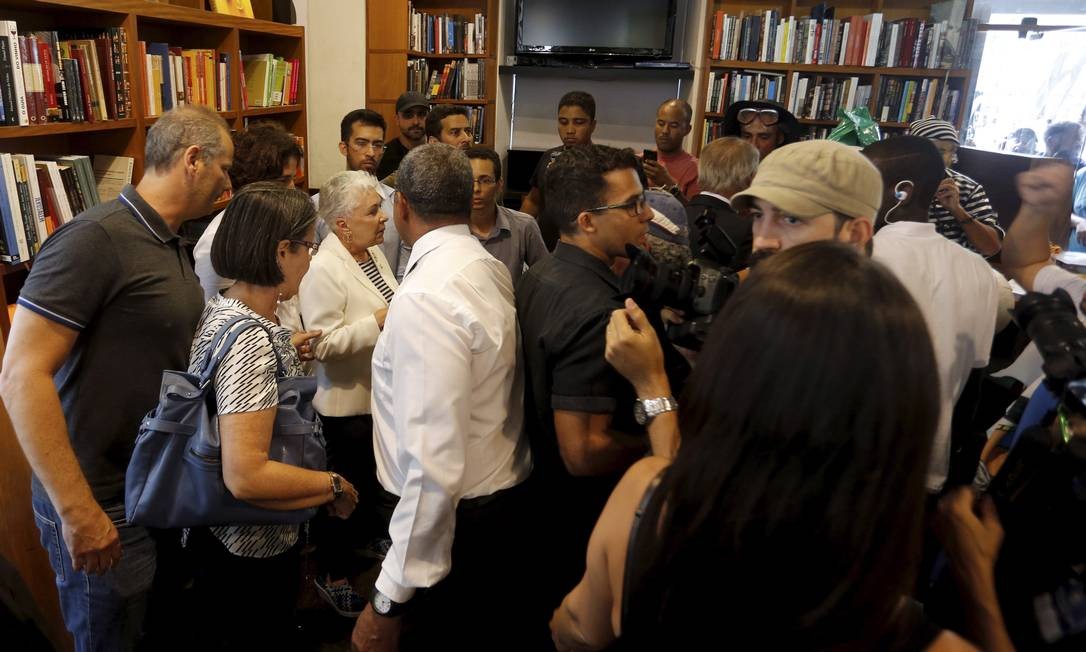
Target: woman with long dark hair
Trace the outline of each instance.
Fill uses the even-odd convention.
[[[924,478],[938,413],[938,380],[930,338],[922,315],[904,287],[886,269],[847,246],[822,241],[784,251],[760,265],[720,313],[680,403],[681,445],[673,462],[651,457],[633,466],[611,496],[589,544],[586,576],[557,609],[551,626],[558,649],[600,649],[621,634],[623,646],[650,649],[700,649],[713,648],[793,650],[954,649],[968,644],[925,623],[908,599],[919,559],[925,498]],[[609,335],[608,359],[639,388],[659,383],[630,362],[629,341],[655,337],[638,327],[643,314],[631,302],[626,313],[616,312]]]

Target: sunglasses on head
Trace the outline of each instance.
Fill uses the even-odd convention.
[[[778,111],[771,108],[767,109],[745,108],[739,111],[737,115],[737,119],[739,123],[744,125],[752,123],[757,118],[764,126],[771,126],[777,124],[780,118]]]

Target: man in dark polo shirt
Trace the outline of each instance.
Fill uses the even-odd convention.
[[[626,244],[636,244],[645,236],[652,213],[645,200],[636,157],[632,151],[588,144],[569,148],[546,172],[546,217],[560,227],[561,235],[552,256],[535,264],[523,276],[515,294],[527,380],[525,420],[533,449],[534,475],[539,498],[540,548],[532,561],[542,571],[540,596],[553,608],[583,574],[587,541],[600,511],[624,470],[650,450],[644,427],[634,421],[635,390],[604,359],[606,329],[613,311],[624,306],[619,280],[610,267],[624,255]],[[680,387],[687,368],[680,355],[661,337],[673,387]]]
[[[78,650],[130,650],[139,639],[156,565],[156,545],[145,528],[126,524],[124,500],[125,474],[141,418],[156,404],[163,369],[186,369],[191,340],[203,306],[202,291],[177,234],[183,222],[209,213],[216,198],[228,187],[233,149],[227,125],[213,110],[188,105],[163,114],[147,134],[144,175],[136,187],[127,186],[118,198],[90,209],[56,231],[44,243],[19,298],[0,375],[0,392],[20,444],[34,472],[32,491],[35,516],[56,577],[62,614]]]
[[[426,96],[414,91],[409,91],[400,95],[396,103],[396,119],[399,135],[388,143],[375,173],[378,179],[383,179],[397,171],[402,160],[409,150],[426,143],[425,121],[430,109]]]

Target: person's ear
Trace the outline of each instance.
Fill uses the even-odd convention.
[[[349,232],[350,228],[347,221],[344,217],[340,217],[335,220],[336,231],[343,233]]]
[[[910,180],[902,180],[895,185],[893,195],[895,200],[904,204],[910,202],[915,192],[915,184]]]
[[[595,222],[595,213],[585,211],[578,214],[576,218],[576,222],[580,231],[585,234],[593,234],[598,232],[598,228]]]
[[[341,141],[338,145],[339,152],[346,157],[348,153],[348,148],[346,143]]]
[[[685,138],[690,133],[692,129],[692,125],[688,123],[684,126],[683,133],[683,138]]]
[[[842,231],[842,240],[854,246],[863,251],[871,240],[873,235],[873,224],[872,219],[860,218],[855,218],[846,222]]]
[[[189,173],[195,174],[198,163],[200,159],[201,149],[199,145],[192,145],[185,149],[182,156],[186,172]]]
[[[290,251],[292,244],[291,240],[280,240],[277,245],[276,252],[277,259],[284,259]]]
[[[431,136],[427,136],[427,144],[434,144],[440,142],[438,139]]]

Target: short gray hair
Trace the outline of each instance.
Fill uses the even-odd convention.
[[[219,114],[207,107],[196,105],[184,105],[164,113],[148,131],[145,149],[145,167],[161,172],[172,167],[184,150],[193,145],[199,146],[201,150],[201,159],[207,160],[221,155],[230,136],[229,126]]]
[[[320,191],[318,217],[326,223],[335,232],[335,220],[351,213],[358,206],[365,191],[371,190],[379,194],[379,183],[375,176],[367,172],[360,171],[343,171],[336,174],[325,182]]]
[[[466,217],[470,214],[473,194],[473,174],[468,158],[463,151],[442,143],[435,143],[415,147],[404,157],[397,174],[396,189],[402,194],[414,211],[425,221],[432,221],[428,218]]]
[[[727,192],[736,192],[744,189],[757,170],[760,160],[758,150],[747,141],[734,137],[724,137],[712,141],[702,149],[698,163],[698,184],[701,190],[723,195]]]

